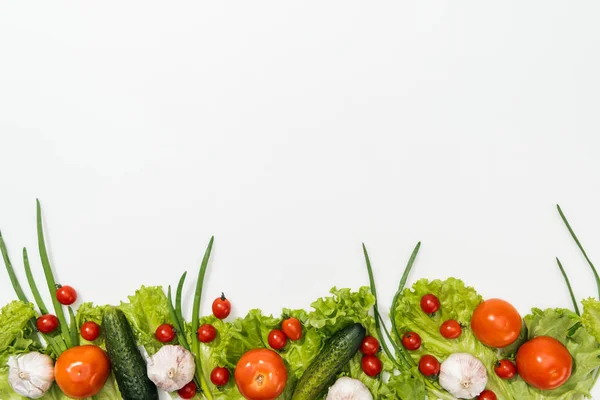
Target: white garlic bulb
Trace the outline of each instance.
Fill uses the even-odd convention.
[[[28,398],[35,399],[42,397],[51,387],[54,381],[54,363],[51,357],[37,352],[31,352],[22,355],[9,357],[7,364],[9,368],[8,379],[11,388],[17,393]]]
[[[480,360],[472,355],[467,353],[454,353],[449,356],[441,365],[440,369],[439,380],[440,385],[452,395],[457,398],[462,399],[471,399],[479,395],[485,388],[488,380],[486,368]]]
[[[147,373],[150,380],[159,388],[167,392],[171,392],[179,390],[193,379],[195,370],[195,363],[193,354],[189,351],[178,345],[164,345],[158,352],[148,359],[147,366]]]
[[[341,377],[336,381],[334,385],[330,387],[327,396],[325,400],[373,400],[372,395],[367,387],[359,380],[348,377]]]

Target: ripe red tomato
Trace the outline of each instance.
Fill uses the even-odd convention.
[[[500,299],[489,299],[478,305],[473,314],[471,321],[471,327],[478,340],[488,346],[496,348],[503,348],[513,343],[518,338],[522,328],[522,320],[517,310],[509,303]]]
[[[216,338],[217,332],[215,328],[210,324],[205,324],[201,326],[200,326],[197,332],[197,336],[199,341],[203,343],[207,343],[212,341]]]
[[[169,324],[162,324],[157,327],[155,334],[156,339],[162,343],[166,343],[170,342],[174,340],[176,336],[176,334],[175,330],[173,326]]]
[[[223,292],[221,296],[217,298],[213,301],[212,308],[213,314],[220,319],[224,319],[228,317],[231,311],[231,304],[229,300],[225,296]]]
[[[476,398],[479,400],[497,400],[497,397],[493,391],[489,390],[484,390],[484,391],[480,393],[480,395]]]
[[[422,309],[426,314],[430,314],[434,313],[438,311],[440,307],[440,302],[438,298],[434,295],[432,294],[425,294],[421,299],[420,304]]]
[[[362,359],[361,364],[363,372],[368,376],[373,377],[377,375],[381,372],[383,367],[381,360],[377,356],[373,355],[365,355]]]
[[[77,294],[74,288],[70,286],[67,285],[63,286],[59,286],[56,291],[56,297],[59,302],[64,305],[70,305],[74,303],[77,299]]]
[[[302,326],[300,322],[297,318],[291,317],[286,319],[282,323],[282,329],[285,334],[289,339],[294,341],[300,339],[302,335]]]
[[[215,386],[223,386],[227,384],[229,382],[230,378],[230,373],[228,369],[223,367],[218,367],[214,368],[210,375],[211,381]]]
[[[37,328],[41,333],[47,334],[51,333],[56,330],[59,324],[58,318],[51,314],[46,314],[39,317],[36,322]]]
[[[287,343],[287,338],[284,332],[278,329],[274,329],[272,330],[271,330],[268,336],[268,342],[270,347],[277,350],[284,348]]]
[[[570,376],[572,371],[573,361],[569,352],[563,344],[556,339],[546,336],[539,336],[528,341],[519,348],[516,358],[516,364],[518,372],[522,379],[530,385],[542,390],[551,390],[557,388],[566,382]]]
[[[66,396],[75,399],[84,399],[95,395],[102,389],[109,375],[110,369],[110,362],[108,357],[104,351],[97,346],[91,345],[84,345],[70,348],[62,353],[55,362],[55,380],[57,384]]]
[[[237,386],[241,394],[246,398],[250,400],[272,400],[277,398],[282,393],[285,388],[287,380],[287,371],[285,365],[281,356],[274,351],[269,349],[255,349],[247,352],[241,357],[236,366],[234,373],[234,378]]]
[[[368,355],[374,355],[379,351],[380,347],[380,345],[377,339],[371,336],[366,336],[362,341],[360,349],[363,354]]]
[[[517,369],[514,363],[507,359],[503,359],[498,361],[495,365],[494,369],[496,373],[500,378],[505,379],[510,379],[514,377],[517,373]]]
[[[197,389],[196,384],[192,381],[183,386],[181,389],[178,390],[178,395],[183,399],[189,399],[193,398],[196,394],[197,393]]]
[[[80,329],[80,333],[83,338],[88,341],[93,341],[97,339],[100,333],[100,328],[98,324],[92,321],[88,321],[84,323],[83,323]]]
[[[461,325],[455,320],[448,320],[441,324],[440,333],[444,338],[449,339],[456,339],[461,335],[462,331]]]
[[[402,339],[402,343],[404,347],[408,350],[416,350],[420,348],[422,342],[421,338],[417,333],[413,332],[408,332],[403,335]]]
[[[430,355],[425,355],[420,358],[419,364],[419,371],[425,376],[434,376],[439,374],[440,370],[440,364],[438,360],[434,356]]]

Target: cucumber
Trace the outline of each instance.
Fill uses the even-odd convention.
[[[106,349],[111,362],[113,372],[123,399],[128,400],[158,400],[158,392],[156,386],[148,379],[146,363],[142,355],[138,349],[130,326],[123,312],[113,307],[106,308],[103,318],[102,327],[104,331]]]
[[[337,375],[352,358],[357,352],[365,335],[365,329],[360,323],[355,323],[343,329],[334,335],[304,373],[297,385],[292,396],[292,400],[315,400],[328,386]]]

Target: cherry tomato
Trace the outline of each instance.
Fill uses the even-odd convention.
[[[371,336],[366,336],[362,341],[360,349],[363,354],[368,355],[374,355],[379,351],[380,347],[380,345],[377,339]]]
[[[514,377],[517,373],[517,369],[514,363],[508,359],[504,359],[498,361],[495,365],[494,369],[496,373],[500,378],[505,379],[510,379]]]
[[[37,328],[41,333],[47,334],[51,333],[56,330],[59,324],[58,318],[51,314],[46,314],[39,317],[36,322]]]
[[[438,360],[434,356],[430,355],[425,355],[420,358],[419,364],[419,371],[425,376],[434,376],[439,374],[440,370],[440,364]]]
[[[408,350],[416,350],[420,348],[422,342],[421,338],[417,333],[413,332],[408,332],[403,335],[402,339],[402,343],[404,347]]]
[[[192,381],[183,386],[181,389],[178,390],[178,395],[183,399],[189,399],[193,398],[196,394],[197,393],[197,389],[196,384]]]
[[[56,297],[59,302],[64,305],[70,305],[74,303],[77,299],[77,294],[74,288],[70,286],[67,285],[63,286],[59,286],[56,291]]]
[[[513,343],[518,338],[522,328],[522,320],[517,310],[509,303],[500,299],[489,299],[478,305],[473,314],[471,321],[471,327],[478,340],[488,346],[496,348],[503,348]]]
[[[199,341],[205,343],[211,342],[212,341],[216,338],[217,332],[215,328],[210,324],[205,324],[201,326],[200,326],[197,332],[197,336]]]
[[[93,341],[97,339],[100,333],[100,328],[98,324],[92,321],[88,321],[83,324],[82,325],[80,329],[80,333],[83,338],[88,341]]]
[[[484,391],[480,393],[480,394],[477,398],[477,400],[497,400],[497,397],[493,391],[489,390],[484,390]]]
[[[459,323],[455,320],[446,320],[440,327],[440,333],[444,338],[449,339],[455,339],[459,337],[462,333],[462,329]]]
[[[287,380],[287,371],[285,365],[281,356],[274,351],[269,349],[255,349],[247,352],[241,357],[236,366],[234,373],[234,378],[237,386],[241,394],[248,399],[253,400],[272,400],[277,398],[282,393],[285,388]]]
[[[169,324],[162,324],[156,328],[155,335],[156,339],[162,343],[166,343],[170,342],[174,340],[176,336],[176,334],[175,330],[173,326]]]
[[[438,311],[440,307],[440,302],[438,298],[434,295],[432,294],[425,294],[421,299],[420,304],[422,309],[426,314],[430,314],[434,313]]]
[[[566,382],[570,376],[572,371],[573,361],[569,352],[563,344],[556,339],[546,336],[539,336],[528,341],[519,348],[516,357],[516,362],[517,370],[522,379],[530,385],[542,390],[551,390],[557,388]]]
[[[287,343],[287,338],[284,332],[278,329],[274,329],[272,330],[271,330],[268,336],[268,342],[270,347],[277,350],[284,348]]]
[[[373,377],[377,375],[381,372],[383,367],[382,363],[378,357],[374,355],[365,355],[362,359],[361,364],[363,372],[368,376]]]
[[[215,386],[223,386],[227,384],[229,382],[230,378],[230,373],[228,369],[223,367],[218,367],[214,368],[210,375],[211,381]]]
[[[65,395],[74,399],[84,399],[96,395],[103,387],[109,375],[110,369],[110,362],[108,357],[104,351],[97,346],[91,345],[84,345],[70,348],[62,353],[56,361],[54,369],[56,383]]]
[[[228,317],[231,311],[231,305],[230,301],[224,296],[223,292],[221,296],[215,299],[212,305],[212,309],[213,313],[216,317],[220,319],[224,319]]]
[[[300,339],[302,335],[302,326],[300,322],[297,318],[291,317],[286,319],[282,323],[282,329],[285,334],[289,339],[294,341]]]

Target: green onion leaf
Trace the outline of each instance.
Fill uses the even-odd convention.
[[[559,259],[557,258],[556,257],[556,261],[561,272],[564,278],[566,284],[568,288],[573,305],[575,311],[578,316],[580,316],[581,315],[579,310],[578,305],[571,286],[570,281]]]

